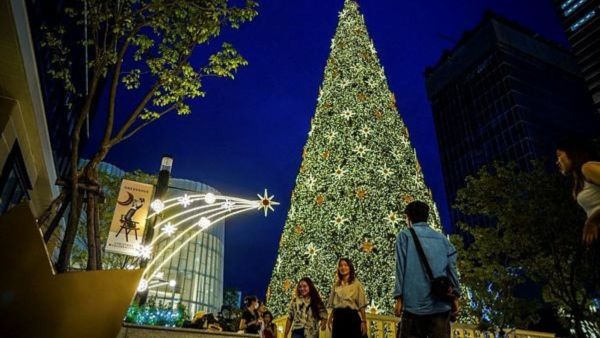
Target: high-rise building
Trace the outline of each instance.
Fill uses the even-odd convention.
[[[585,79],[588,89],[593,99],[596,111],[600,114],[600,0],[553,0],[557,9],[574,55],[579,65],[582,74]]]
[[[575,61],[566,49],[504,18],[488,13],[476,28],[466,33],[453,49],[445,53],[436,65],[426,70],[426,83],[428,95],[432,108],[439,146],[447,196],[450,204],[454,202],[457,190],[464,186],[465,177],[474,174],[483,165],[496,161],[515,161],[523,168],[528,168],[531,164],[529,160],[553,156],[552,144],[567,134],[584,133],[600,124]],[[453,224],[460,220],[470,222],[486,222],[481,219],[468,219],[451,210]]]
[[[158,302],[175,306],[179,303],[185,304],[188,313],[192,316],[198,311],[217,313],[223,304],[224,247],[224,220],[213,224],[205,231],[201,232],[195,239],[188,243],[166,263],[161,272],[162,279],[167,281],[176,280],[175,288],[167,285],[149,290],[148,297]],[[205,184],[185,179],[175,178],[170,178],[165,200],[180,196],[210,193],[221,195],[217,190]],[[116,166],[102,162],[99,167],[100,171],[115,177],[125,177],[125,172]],[[181,244],[188,238],[184,237],[178,240],[174,245],[167,249],[163,257],[167,257]],[[199,219],[194,218],[176,226],[180,228],[195,227]],[[158,242],[154,251],[158,252],[164,249],[168,240]],[[170,214],[165,214],[166,218]]]

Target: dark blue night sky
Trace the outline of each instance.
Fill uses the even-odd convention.
[[[250,63],[239,71],[235,81],[207,78],[203,84],[208,96],[193,102],[191,116],[167,116],[113,149],[106,160],[127,171],[139,169],[149,173],[157,173],[162,154],[171,154],[174,158],[173,176],[203,182],[216,188],[224,194],[252,199],[266,187],[281,204],[267,219],[259,212],[239,216],[227,221],[225,251],[225,287],[234,287],[263,298],[269,281],[295,180],[300,166],[302,146],[306,143],[310,120],[314,113],[318,91],[343,0],[260,0],[259,16],[239,30],[224,32],[221,38],[210,45],[211,49],[217,48],[223,40],[231,42]],[[367,26],[385,70],[391,90],[395,93],[400,113],[406,124],[423,169],[427,184],[431,187],[446,229],[450,229],[449,219],[431,111],[426,95],[423,71],[436,63],[445,49],[451,48],[464,32],[476,26],[486,10],[490,9],[550,39],[567,44],[551,0],[369,0],[359,1]],[[198,61],[205,61],[205,52],[198,50]]]

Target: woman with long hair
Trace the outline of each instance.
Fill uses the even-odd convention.
[[[310,278],[304,277],[298,283],[294,295],[292,299],[284,333],[284,337],[287,338],[291,329],[291,338],[317,338],[319,335],[319,322],[321,330],[326,330],[327,312],[318,291]]]
[[[273,316],[271,312],[267,310],[263,313],[262,318],[263,316],[263,323],[262,338],[276,338],[277,336],[277,332],[276,325],[272,322],[273,320]]]
[[[347,258],[342,258],[338,261],[336,277],[337,277],[329,296],[328,308],[332,309],[328,322],[328,326],[332,331],[332,338],[359,338],[367,335],[366,316],[365,309],[367,305],[365,290],[362,284],[356,277],[355,269],[351,261]]]
[[[569,139],[559,143],[556,150],[557,162],[560,172],[564,175],[572,175],[574,180],[573,189],[573,196],[586,213],[587,217],[583,230],[582,240],[585,245],[589,245],[598,238],[600,227],[600,162],[594,147],[588,142],[578,139]]]

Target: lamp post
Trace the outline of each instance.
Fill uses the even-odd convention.
[[[156,206],[157,204],[161,204],[163,199],[165,196],[169,186],[169,181],[173,163],[173,158],[169,155],[164,155],[162,158],[155,192],[152,201],[152,205]],[[148,245],[152,240],[154,236],[154,227],[158,218],[160,217],[160,213],[157,213],[157,215],[148,220],[144,233],[142,241],[143,245]],[[146,304],[148,293],[148,289],[143,292],[139,292],[137,297],[139,306]],[[146,268],[149,258],[142,258],[140,262],[140,268]]]

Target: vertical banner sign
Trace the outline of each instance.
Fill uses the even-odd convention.
[[[154,189],[153,185],[138,182],[124,179],[121,184],[109,233],[105,251],[133,256],[137,256],[136,247],[141,245],[150,204]]]

